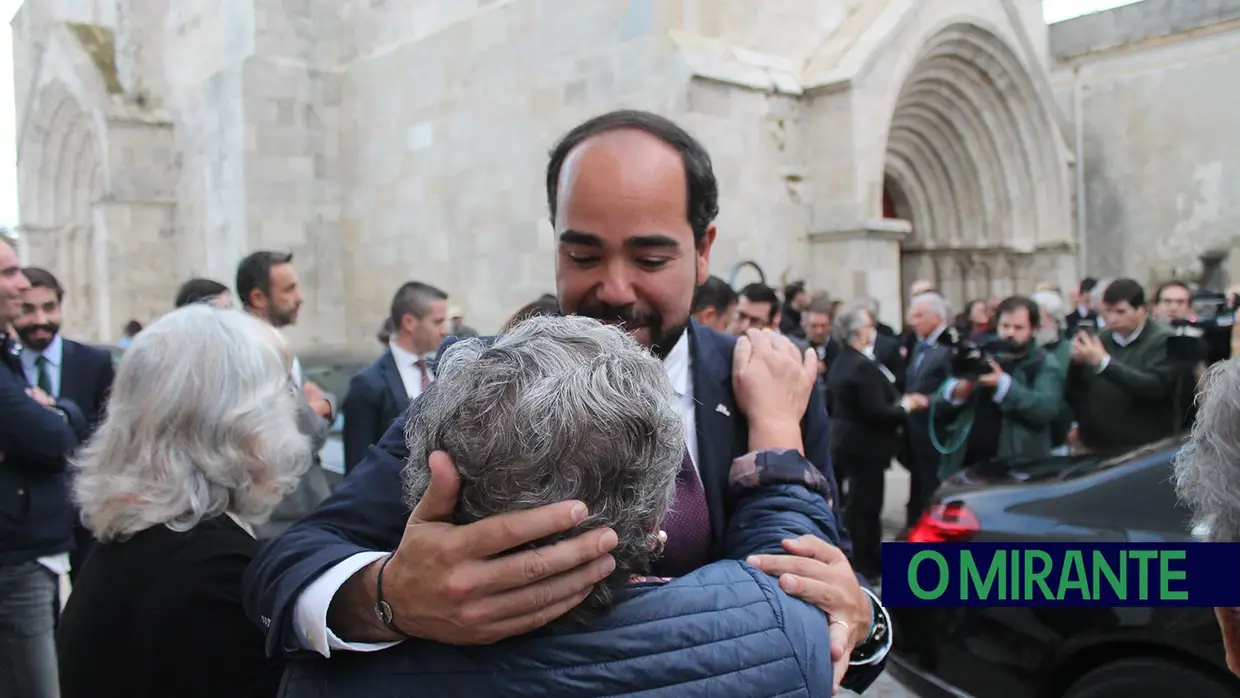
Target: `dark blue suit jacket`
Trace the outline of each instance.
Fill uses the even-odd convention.
[[[393,550],[400,542],[410,512],[403,502],[402,466],[407,456],[403,418],[394,423],[351,474],[319,508],[265,547],[247,570],[243,592],[248,613],[267,633],[268,652],[289,651],[298,646],[293,629],[293,612],[298,595],[313,579],[354,554],[376,550]],[[712,559],[725,557],[724,538],[729,513],[724,503],[732,460],[748,452],[748,425],[733,396],[731,370],[735,339],[692,322],[689,329],[698,444],[698,465],[708,500],[713,533]],[[806,457],[828,476],[831,508],[836,510],[839,499],[829,459],[828,419],[821,392],[814,391],[802,425]],[[851,670],[844,683],[852,690],[864,690],[881,672],[882,664]],[[851,545],[843,530],[784,530],[784,534],[817,534],[851,554]],[[445,342],[440,355],[455,341],[454,337]],[[758,551],[726,551],[741,556]]]
[[[62,338],[63,350],[61,369],[60,397],[73,402],[81,411],[87,422],[91,434],[104,418],[107,399],[115,376],[115,372],[111,354],[106,350]]]
[[[397,420],[409,405],[409,399],[391,351],[387,351],[379,358],[352,377],[342,407],[344,421],[343,432],[344,468],[347,473],[353,470],[364,458],[370,446],[377,444],[392,423]]]
[[[29,561],[45,555],[70,550],[73,546],[72,530],[75,516],[68,500],[68,474],[66,470],[66,457],[86,435],[87,423],[78,407],[69,398],[58,400],[59,411],[43,407],[25,394],[28,386],[11,342],[0,336],[0,449],[3,456],[0,465],[0,564]]]

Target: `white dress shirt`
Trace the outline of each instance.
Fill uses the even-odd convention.
[[[411,400],[419,396],[422,392],[422,379],[423,369],[416,364],[420,361],[428,361],[434,356],[429,357],[416,355],[399,346],[395,341],[389,341],[389,348],[392,354],[408,398]],[[432,381],[435,379],[433,373],[427,366],[426,371]]]
[[[383,551],[372,551],[354,555],[340,562],[312,581],[299,596],[294,606],[294,630],[302,648],[315,651],[327,658],[333,649],[363,652],[377,651],[394,646],[400,642],[363,643],[346,642],[334,634],[327,626],[327,616],[330,605],[339,589],[359,570],[389,554]],[[687,331],[664,360],[665,371],[679,399],[680,412],[686,428],[686,445],[696,468],[698,460],[692,374],[692,358],[689,349],[689,339]],[[401,350],[407,357],[413,355]]]
[[[46,367],[51,389],[51,397],[56,398],[61,394],[63,358],[63,342],[60,335],[56,334],[45,350],[39,351],[24,348],[20,355],[20,359],[24,375],[31,387],[38,385],[38,376],[37,359],[41,356],[46,359]],[[59,576],[67,575],[70,570],[70,560],[68,552],[38,558],[37,562]]]

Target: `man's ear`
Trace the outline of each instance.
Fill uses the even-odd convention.
[[[717,234],[717,227],[712,223],[706,231],[701,241],[697,243],[696,252],[696,285],[701,285],[710,277],[710,253]]]

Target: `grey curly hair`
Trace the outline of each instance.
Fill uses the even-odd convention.
[[[1175,480],[1177,495],[1194,513],[1194,525],[1208,532],[1209,540],[1221,542],[1240,542],[1240,359],[1232,359],[1215,364],[1206,375],[1198,404],[1198,412],[1188,443],[1182,448],[1175,461]]]
[[[192,304],[162,316],[136,336],[119,365],[103,424],[74,460],[74,495],[87,528],[101,541],[121,540],[159,524],[179,532],[191,529],[202,520],[228,512],[255,524],[264,522],[286,493],[292,491],[313,462],[310,444],[297,428],[297,396],[288,371],[289,354],[283,340],[271,326],[239,310],[219,309],[206,304]]]
[[[455,517],[459,525],[504,512],[528,509],[567,500],[583,501],[591,515],[576,531],[537,542],[538,547],[596,527],[612,527],[620,541],[612,553],[617,567],[566,620],[582,620],[609,606],[632,575],[646,573],[658,553],[657,527],[672,502],[685,448],[684,427],[663,364],[621,329],[586,318],[539,316],[520,323],[490,346],[476,338],[451,346],[439,364],[437,380],[413,405],[406,431],[410,457],[404,472],[407,502],[412,509],[429,487],[428,458],[433,451],[444,451],[453,458],[461,483]]]

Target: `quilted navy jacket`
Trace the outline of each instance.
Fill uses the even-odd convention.
[[[784,594],[775,579],[738,560],[719,560],[677,580],[636,583],[609,614],[583,628],[548,629],[485,647],[455,647],[415,640],[375,653],[335,653],[329,660],[316,655],[290,661],[280,695],[284,698],[322,698],[330,696],[393,696],[485,698],[508,696],[571,698],[640,695],[644,698],[738,697],[825,698],[831,695],[832,675],[827,617],[816,608]],[[730,471],[728,505],[732,512],[724,544],[734,558],[760,552],[781,553],[780,540],[807,530],[834,530],[833,515],[822,493],[827,490],[823,476],[797,452],[782,450],[747,454],[735,460]]]
[[[827,619],[819,610],[781,592],[775,579],[740,561],[719,561],[671,582],[634,584],[629,597],[587,628],[539,632],[488,646],[457,647],[414,641],[372,654],[345,653],[290,662],[280,694],[284,698],[371,696],[479,698],[521,697],[588,698],[641,695],[645,698],[725,698],[734,697],[826,698],[831,695],[832,675]]]

